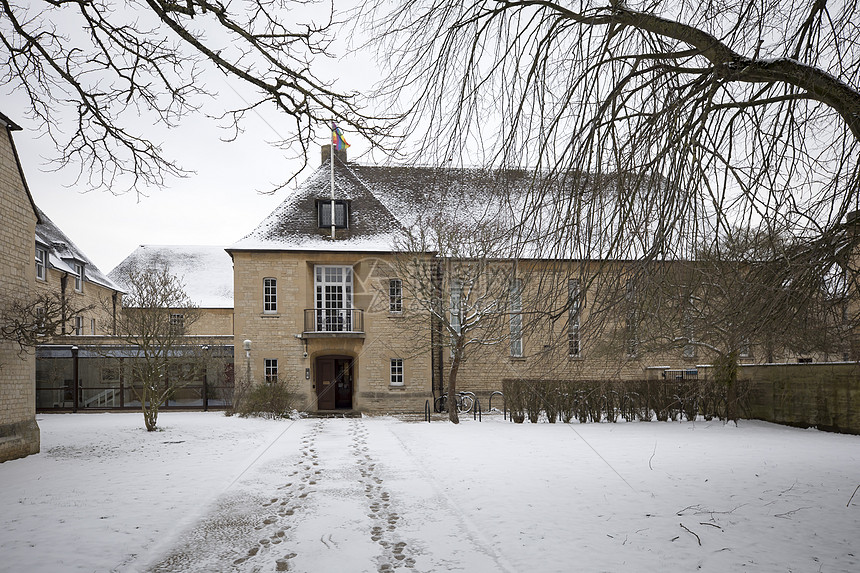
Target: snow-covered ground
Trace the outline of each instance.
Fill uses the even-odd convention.
[[[522,571],[737,571],[860,572],[860,491],[848,502],[860,482],[860,438],[745,421],[737,427],[720,423],[512,424],[498,417],[459,424],[406,422],[390,417],[286,421],[228,418],[219,413],[162,413],[158,420],[164,431],[145,433],[140,414],[41,415],[42,454],[0,464],[0,570],[9,572],[210,571]]]

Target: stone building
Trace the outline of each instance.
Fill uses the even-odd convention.
[[[101,271],[41,209],[37,209],[39,220],[35,230],[35,292],[58,294],[71,308],[81,309],[56,335],[71,344],[78,342],[77,337],[109,336],[114,334],[116,317],[122,306],[122,290]]]
[[[96,403],[109,404],[114,394],[101,388],[101,383],[90,380],[88,369],[89,361],[78,360],[93,357],[92,347],[108,343],[115,333],[117,317],[122,310],[122,290],[99,269],[95,264],[42,210],[38,209],[40,220],[35,229],[35,292],[49,296],[58,296],[63,306],[62,313],[69,318],[52,337],[46,339],[36,350],[36,409],[73,409],[75,404]]]
[[[187,326],[177,364],[205,354],[207,366],[170,395],[169,407],[229,406],[235,383],[285,381],[300,399],[299,407],[309,411],[418,412],[446,390],[455,354],[454,334],[470,329],[470,348],[459,365],[458,388],[475,392],[484,403],[506,380],[609,381],[692,377],[713,358],[696,329],[708,325],[691,320],[683,307],[687,294],[664,307],[666,293],[642,288],[638,281],[656,276],[681,280],[698,262],[664,261],[644,270],[637,261],[608,261],[558,252],[540,225],[524,226],[516,202],[529,194],[532,175],[526,171],[487,172],[475,169],[376,166],[348,162],[344,151],[332,158],[329,146],[323,147],[321,166],[287,199],[246,236],[228,247],[141,246],[104,278],[45,217],[41,234],[37,228],[37,248],[52,249],[41,264],[36,256],[36,275],[48,271],[71,282],[83,274],[95,283],[82,289],[103,301],[118,300],[125,269],[163,267],[182,280],[200,318]],[[109,319],[101,324],[84,316],[59,343],[39,349],[42,362],[64,369],[39,391],[39,408],[135,408],[128,365],[137,350],[112,337]],[[742,332],[738,363],[753,364],[773,359],[807,361],[816,354],[774,349],[766,353]],[[409,241],[443,233],[428,222],[451,232],[442,240],[416,245]],[[664,314],[664,319],[649,325],[643,316]],[[185,318],[180,311],[167,309],[180,325]],[[78,377],[69,374],[72,363],[79,363]],[[551,201],[544,216],[556,217]]]
[[[35,276],[35,247],[33,239],[39,215],[26,183],[11,133],[21,128],[4,115],[0,114],[3,133],[0,138],[0,235],[3,257],[0,279],[0,304],[5,309],[14,299],[27,299],[34,288]],[[0,340],[0,462],[40,452],[40,433],[35,418],[34,380],[35,358],[32,353],[22,352],[15,341]]]
[[[498,198],[526,190],[530,176],[527,171],[496,173],[466,169],[370,166],[347,162],[343,151],[331,163],[329,146],[323,146],[321,166],[250,234],[228,248],[234,263],[235,348],[251,342],[243,364],[237,359],[237,371],[248,371],[253,381],[284,379],[291,384],[309,410],[418,411],[444,392],[453,354],[446,329],[466,327],[447,323],[454,290],[459,305],[467,290],[453,276],[452,258],[422,247],[410,255],[402,237],[422,233],[422,217],[429,214],[477,226],[474,230],[453,227],[456,241],[470,242],[485,220],[511,225]],[[573,273],[588,262],[543,258],[540,246],[528,241],[528,247],[511,257],[511,250],[490,248],[480,257],[489,262],[475,279],[490,296],[496,318],[489,333],[486,321],[475,330],[485,339],[469,352],[459,372],[459,387],[487,397],[507,378],[643,378],[647,366],[672,364],[674,369],[695,368],[695,358],[676,351],[672,356],[636,356],[620,348],[614,354],[583,349],[587,332],[579,328],[590,316]],[[404,269],[404,254],[438,267],[437,278],[426,277],[426,282],[438,281],[440,313],[428,305],[416,304],[419,278]],[[562,319],[530,328],[534,306],[552,307]],[[546,290],[550,276],[557,284]],[[521,290],[514,297],[512,284]]]
[[[66,332],[41,345],[37,351],[37,409],[45,410],[139,409],[140,403],[134,373],[135,361],[139,360],[141,350],[132,343],[136,336],[123,330],[123,320],[136,311],[121,295],[136,292],[131,284],[129,270],[156,271],[166,268],[179,279],[191,304],[186,308],[159,309],[169,321],[171,333],[181,332],[175,343],[161,341],[174,363],[164,383],[174,386],[164,407],[193,408],[223,407],[229,405],[233,380],[233,353],[232,262],[222,247],[176,246],[140,246],[105,277],[58,229],[50,224],[37,227],[37,250],[52,245],[46,257],[56,278],[44,281],[43,288],[60,289],[76,307],[88,309],[74,318]],[[160,338],[153,330],[149,335]],[[81,270],[85,280],[79,281]]]
[[[236,368],[255,381],[282,379],[291,384],[309,410],[418,411],[444,391],[452,357],[447,333],[429,306],[415,308],[414,276],[403,276],[404,236],[423,234],[421,219],[431,213],[453,222],[458,242],[470,242],[482,232],[480,221],[498,222],[499,229],[517,227],[515,207],[507,215],[494,193],[510,197],[528,192],[529,172],[495,173],[466,169],[372,166],[348,162],[343,151],[331,163],[329,146],[323,146],[321,166],[250,234],[227,248],[234,265],[234,347],[249,345],[244,357],[237,357]],[[678,310],[676,324],[658,324],[662,328],[673,329],[666,345],[643,343],[652,333],[637,330],[652,301],[638,291],[636,261],[605,261],[555,254],[522,231],[517,238],[522,248],[487,251],[484,288],[489,293],[492,280],[499,282],[492,297],[498,319],[493,333],[477,330],[487,339],[469,353],[458,373],[459,387],[487,398],[505,379],[608,380],[692,376],[713,357],[704,344],[696,346],[696,334]],[[438,268],[439,292],[440,318],[444,322],[465,288],[451,277],[453,256],[439,256],[441,248],[412,253]],[[808,361],[807,355],[788,350],[756,352],[756,340],[744,340],[737,360],[744,365],[771,359]],[[615,308],[596,304],[612,288],[616,297]],[[459,221],[476,221],[474,229],[456,229]],[[684,266],[674,262],[657,263],[665,269]]]

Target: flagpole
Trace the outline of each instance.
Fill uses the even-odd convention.
[[[331,239],[335,240],[335,186],[334,177],[335,137],[332,137],[330,148],[330,171],[331,193],[331,204],[330,208],[331,220]],[[333,120],[332,125],[333,136],[335,133],[336,125]]]

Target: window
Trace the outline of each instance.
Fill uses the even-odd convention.
[[[316,294],[315,311],[316,331],[345,332],[351,332],[353,324],[352,292],[353,280],[353,271],[351,266],[330,266],[316,265],[315,270],[315,288]]]
[[[402,283],[401,279],[389,279],[389,311],[393,313],[398,313],[402,312]]]
[[[277,282],[275,278],[264,278],[264,313],[271,314],[277,313]]]
[[[320,199],[317,202],[319,225],[322,228],[330,228],[332,225],[332,201]],[[334,226],[337,228],[348,228],[348,202],[341,200],[334,200]]]
[[[84,328],[84,319],[80,316],[76,316],[75,321],[74,334],[77,336],[82,336]]]
[[[580,323],[582,302],[581,297],[580,282],[577,278],[568,280],[568,302],[569,306],[568,315],[568,353],[570,357],[581,357]]]
[[[37,246],[36,249],[35,260],[36,274],[36,278],[42,280],[46,280],[46,276],[47,262],[47,251],[42,248]]]
[[[695,338],[694,317],[695,301],[694,297],[690,296],[687,301],[687,305],[684,309],[684,335],[686,342],[683,348],[683,358],[689,359],[693,359],[697,357],[697,347]]]
[[[637,304],[637,297],[634,283],[632,279],[628,279],[626,283],[626,292],[625,296],[627,307],[627,313],[625,329],[626,337],[625,345],[626,347],[626,354],[628,358],[636,358],[638,351],[638,339],[637,328],[638,316],[636,304]]]
[[[75,271],[74,280],[74,287],[76,292],[82,292],[83,288],[84,265],[79,263],[75,263],[74,267]]]
[[[751,350],[751,346],[749,338],[746,337],[741,340],[739,350],[739,358],[752,358]]]
[[[44,331],[46,327],[45,323],[45,319],[47,311],[45,307],[39,307],[36,309],[37,321],[37,327],[39,331],[39,336],[43,336],[45,333],[40,331]]]
[[[523,357],[522,325],[522,283],[520,279],[515,279],[511,281],[510,290],[510,351],[512,357]]]
[[[94,318],[92,318],[91,321],[90,325],[91,327],[91,333],[92,335],[96,335],[96,322]]]
[[[265,370],[264,374],[265,376],[265,381],[268,383],[276,383],[278,380],[278,359],[268,359],[268,358],[264,360],[265,364],[264,366]]]
[[[184,314],[180,313],[171,313],[170,316],[169,322],[171,329],[175,332],[182,331],[184,328]]]
[[[404,376],[403,359],[399,358],[392,358],[390,361],[390,386],[404,386]]]
[[[683,348],[683,357],[689,359],[695,359],[697,356],[697,345],[690,343],[686,343]]]
[[[451,281],[450,310],[450,323],[452,330],[458,334],[461,332],[461,310],[462,286],[459,280],[455,279]]]
[[[457,335],[462,333],[462,307],[461,309],[463,292],[461,282],[457,279],[452,279],[450,286],[450,304],[449,313],[450,317],[449,321],[451,329],[453,332],[451,336],[451,356],[454,357]]]

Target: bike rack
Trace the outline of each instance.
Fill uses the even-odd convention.
[[[425,406],[424,410],[425,420],[429,423],[431,420],[431,414],[430,403],[429,399],[425,401]]]
[[[503,397],[504,399],[504,394],[500,391],[493,391],[490,395],[488,401],[488,412],[493,410],[492,409],[492,399],[494,395],[499,395]],[[505,420],[506,418],[506,403],[503,407],[505,412]]]
[[[473,420],[477,419],[478,421],[482,421],[481,417],[482,415],[479,399],[476,397],[474,402],[473,409]]]

